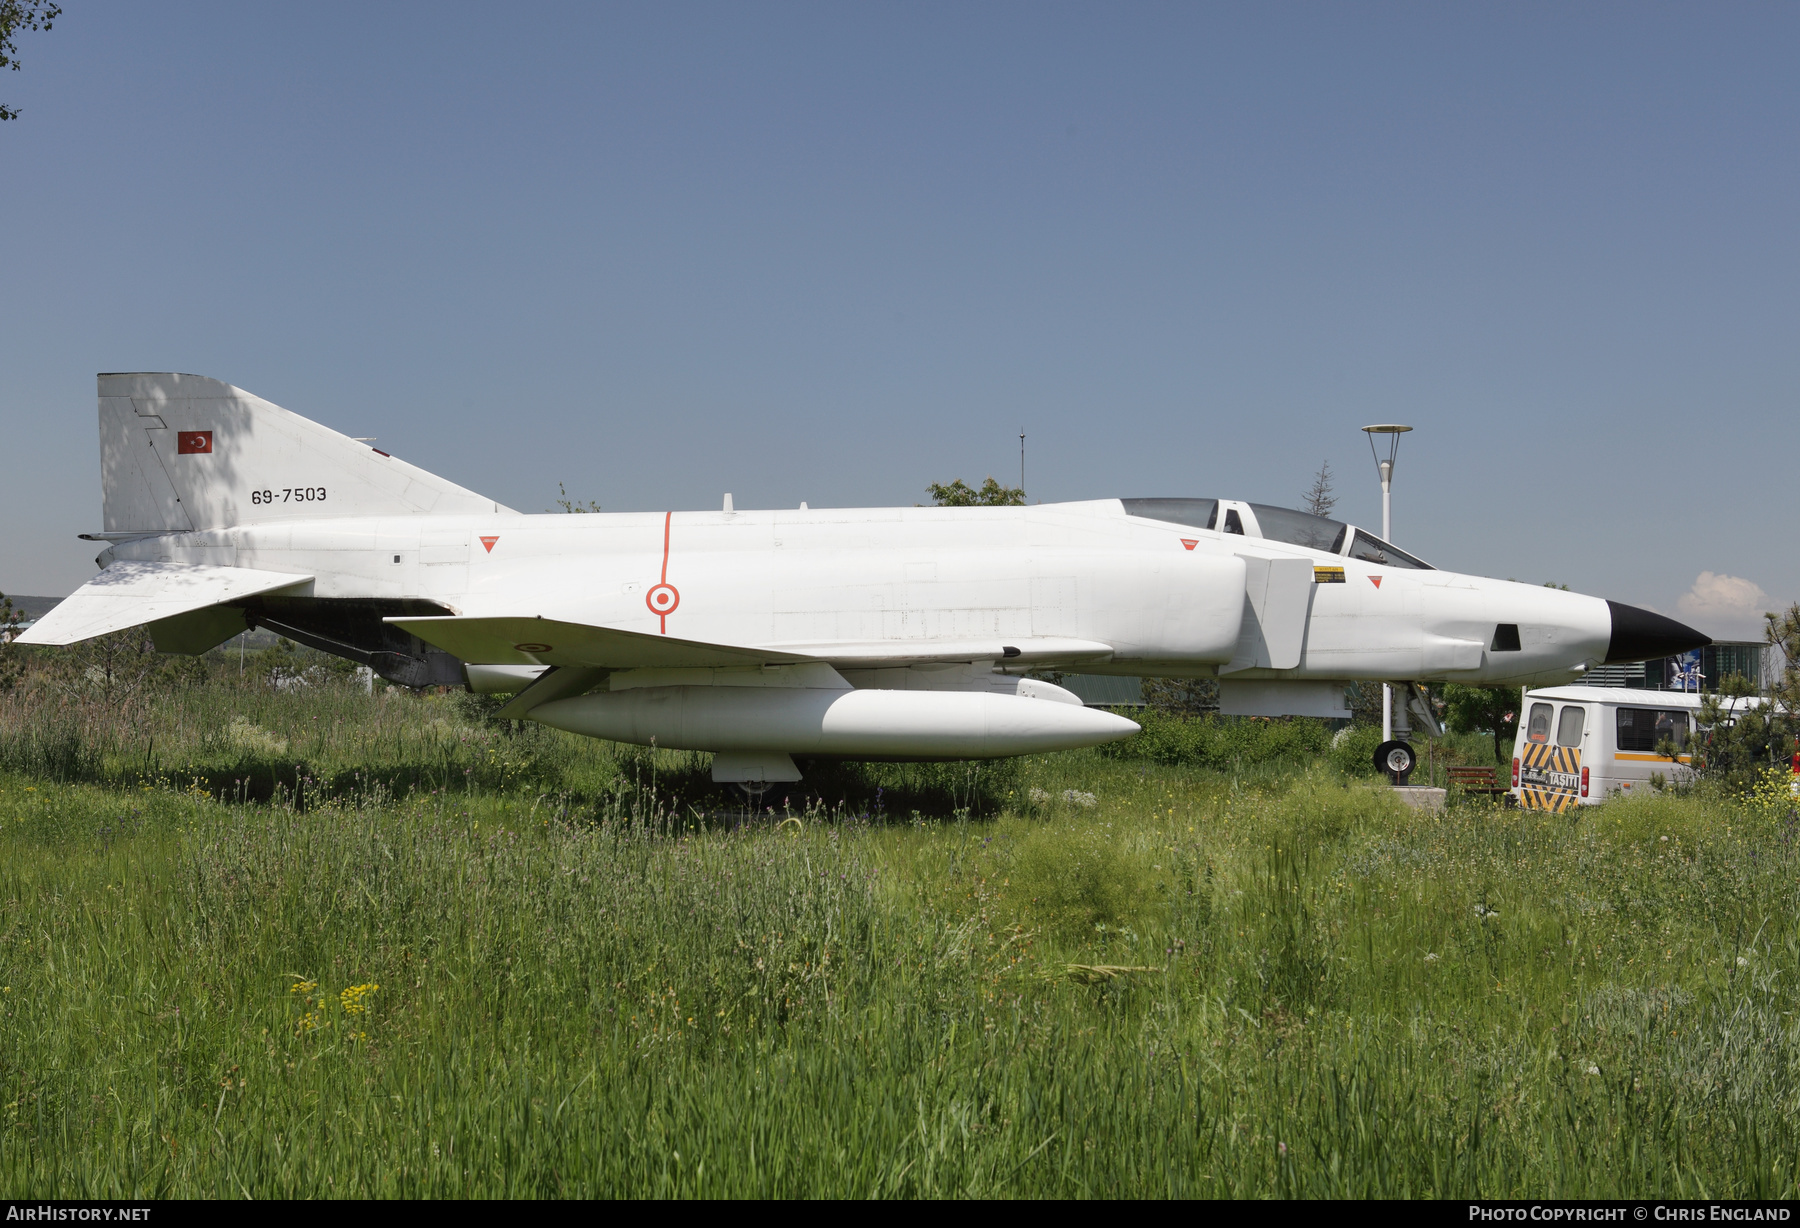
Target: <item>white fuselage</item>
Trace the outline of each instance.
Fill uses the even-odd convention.
[[[1067,662],[1085,672],[1299,680],[1453,680],[1510,683],[1567,681],[1606,657],[1611,624],[1606,601],[1578,594],[1449,572],[1383,566],[1317,549],[1127,515],[1118,499],[1024,507],[848,509],[565,515],[496,514],[287,519],[114,543],[100,559],[183,562],[314,576],[306,595],[321,598],[423,598],[466,616],[530,615],[690,640],[771,648],[878,642],[1061,639],[1110,645],[1110,657]],[[1298,660],[1278,659],[1256,645],[1257,620],[1294,622]],[[1330,580],[1287,589],[1288,614],[1279,610],[1274,580],[1265,606],[1259,584],[1272,565],[1291,577],[1311,566]],[[1496,652],[1496,624],[1517,625],[1518,649]]]

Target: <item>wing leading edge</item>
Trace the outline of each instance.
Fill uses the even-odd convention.
[[[896,666],[942,662],[1000,661],[1024,666],[1049,661],[1101,660],[1112,655],[1111,646],[1093,641],[1040,637],[1000,640],[833,642],[753,646],[718,644],[535,617],[395,617],[385,620],[474,665],[550,665],[618,670],[646,668],[722,668],[818,662],[855,667]]]

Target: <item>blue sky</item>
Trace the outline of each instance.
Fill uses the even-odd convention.
[[[23,72],[0,74],[0,99],[25,113],[0,131],[0,482],[9,530],[0,546],[0,588],[56,595],[89,576],[99,500],[93,373],[174,369],[220,377],[524,510],[550,508],[559,483],[611,510],[774,506],[914,503],[933,479],[1017,478],[1017,433],[1027,431],[1033,499],[1189,494],[1292,503],[1329,457],[1347,518],[1379,525],[1379,496],[1362,423],[1411,422],[1396,481],[1395,538],[1440,566],[1571,586],[1684,616],[1718,635],[1749,631],[1755,610],[1800,597],[1794,513],[1800,345],[1800,8],[1792,5],[407,5],[67,4],[52,33],[19,36]]]

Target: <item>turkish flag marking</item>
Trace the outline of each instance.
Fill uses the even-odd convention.
[[[210,429],[203,431],[189,431],[177,432],[177,451],[179,455],[200,454],[210,454],[213,449],[213,433]]]
[[[1197,539],[1180,539],[1185,549],[1190,551],[1194,550],[1197,545]]]
[[[1378,589],[1380,588],[1382,577],[1378,576],[1370,576],[1369,578],[1374,586]]]
[[[486,552],[490,553],[498,540],[498,536],[481,536],[479,539],[484,546]]]

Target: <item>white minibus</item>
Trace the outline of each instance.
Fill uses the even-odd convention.
[[[1690,755],[1685,751],[1700,733],[1697,720],[1701,694],[1638,689],[1566,686],[1524,691],[1512,761],[1511,793],[1522,808],[1561,811],[1575,805],[1596,804],[1610,796],[1649,790],[1653,774],[1671,783],[1693,780]],[[1665,739],[1679,751],[1674,760],[1656,753]]]

